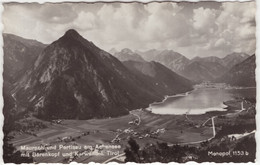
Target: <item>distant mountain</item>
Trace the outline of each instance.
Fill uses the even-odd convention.
[[[251,57],[248,54],[244,53],[234,53],[236,52],[226,55],[223,59],[222,57],[222,65],[223,65],[229,69],[236,65],[236,64],[240,63],[249,57]]]
[[[195,61],[190,63],[189,63],[182,72],[181,74],[185,77],[189,79],[198,83],[204,81],[209,81],[214,79],[213,73],[208,69],[208,67],[203,64],[200,63],[202,62]]]
[[[230,84],[230,85],[241,86],[255,87],[256,86],[255,75],[256,64],[255,59],[255,55],[252,55],[245,60],[238,64],[237,64],[234,66],[226,73],[215,81],[220,82],[224,82]]]
[[[202,57],[197,57],[193,58],[190,62],[180,74],[191,80],[198,82],[205,81],[212,81],[217,78],[221,76],[225,73],[231,68],[235,65],[241,62],[250,56],[244,53],[233,53],[228,55],[223,58],[215,57],[216,56]]]
[[[141,61],[141,62],[145,61],[140,55],[134,52],[127,48],[122,49],[120,52],[115,52],[113,55],[121,61],[130,61],[128,60],[137,61]]]
[[[217,63],[222,64],[222,59],[218,57],[214,56],[204,57],[197,57],[199,56],[196,57],[191,60],[192,62],[196,61],[201,62],[206,62]]]
[[[172,91],[186,91],[192,88],[190,84],[184,85],[180,84],[177,88],[170,91],[159,91],[152,88],[151,82],[145,81],[132,71],[127,68],[117,59],[108,53],[98,48],[91,42],[85,39],[74,30],[69,30],[60,38],[45,48],[36,60],[32,69],[28,71],[17,84],[13,94],[20,106],[27,107],[37,116],[47,120],[60,118],[73,119],[77,118],[82,119],[116,116],[127,114],[129,110],[144,107],[155,101],[161,100],[164,95],[171,94]]]
[[[196,57],[191,60],[192,61],[206,62],[210,62],[217,63],[228,69],[232,68],[235,65],[243,61],[249,57],[249,55],[245,53],[234,53],[236,52],[229,54],[222,58],[216,57],[217,56],[201,57]]]
[[[149,84],[151,88],[161,95],[165,95],[166,94],[170,95],[183,92],[192,89],[191,86],[191,82],[187,79],[175,73],[174,72],[163,65],[157,62],[151,61],[153,62],[146,62],[130,61],[126,61],[125,60],[124,65],[134,73],[142,80],[146,83],[144,84]]]
[[[178,74],[183,76],[190,80],[197,82],[205,81],[209,81],[221,75],[227,70],[224,69],[226,69],[221,63],[221,59],[217,57],[211,56],[213,57],[204,57],[206,58],[197,57],[191,60],[180,54],[171,50],[167,50],[161,51],[153,49],[145,52],[139,52],[145,60],[150,61],[154,61],[152,60],[159,62]]]
[[[215,57],[217,56],[201,57],[196,57],[190,60],[184,56],[179,53],[175,52],[171,50],[166,50],[160,51],[162,50],[150,49],[152,50],[144,51],[145,52],[139,51],[135,51],[139,54],[147,61],[154,61],[159,62],[178,74],[183,76],[190,80],[197,82],[208,81],[214,80],[216,78],[222,75],[231,68],[235,65],[241,62],[250,56],[244,53],[233,53],[228,55],[223,58]]]
[[[159,54],[163,51],[155,49],[150,49],[152,50],[144,51],[138,51],[137,49],[136,53],[141,55],[142,56],[144,60],[149,61],[155,61],[155,57],[159,55],[157,54]]]
[[[10,34],[5,34],[4,32],[3,36],[4,46],[3,45],[4,57],[4,66],[3,64],[4,70],[3,75],[5,81],[9,81],[9,83],[13,83],[17,81],[26,71],[28,69],[32,66],[38,56],[41,52],[41,51],[47,46],[35,40],[24,39],[24,38]]]
[[[114,48],[110,49],[108,52],[112,55],[113,55],[117,52],[119,51]]]
[[[211,57],[197,57],[193,58],[190,62],[181,73],[184,76],[194,81],[198,82],[205,81],[209,81],[213,80],[218,77],[224,74],[227,70],[227,68],[226,67],[222,65],[222,59],[219,58],[214,56],[209,56]]]
[[[145,60],[150,61],[155,61],[160,63],[164,65],[173,71],[177,73],[181,73],[184,69],[187,64],[191,61],[184,56],[179,53],[175,52],[172,50],[163,50],[163,51],[152,49],[154,50],[149,50],[145,52],[140,52],[140,53]]]

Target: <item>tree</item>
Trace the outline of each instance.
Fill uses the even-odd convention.
[[[140,150],[140,147],[134,139],[130,138],[128,142],[128,143],[130,146],[132,151],[134,151],[134,153],[138,154],[139,148]]]
[[[140,163],[140,158],[139,151],[140,147],[134,139],[130,138],[128,142],[129,146],[129,147],[126,148],[124,152],[125,152],[126,157],[125,161],[128,162],[133,162]]]
[[[125,162],[137,162],[137,161],[134,155],[133,156],[133,152],[130,150],[131,149],[127,147],[124,151],[125,152],[125,156],[126,156]]]
[[[13,163],[17,164],[26,163],[33,163],[33,158],[31,157],[21,157],[21,152],[16,150],[14,146],[13,148],[13,145],[8,143],[7,137],[5,135],[3,142],[4,142],[3,147],[3,159],[5,163]]]
[[[14,101],[10,95],[11,94],[7,93],[4,89],[3,94],[4,100],[4,104],[3,113],[5,118],[4,121],[3,131],[4,135],[3,144],[3,159],[5,163],[13,163],[17,164],[26,163],[31,163],[33,162],[33,158],[31,157],[21,157],[21,152],[16,150],[14,146],[13,145],[8,143],[9,136],[8,135],[13,129],[14,131],[15,125],[14,127],[15,116],[12,112],[12,111],[14,108]]]

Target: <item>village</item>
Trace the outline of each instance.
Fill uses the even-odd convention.
[[[255,105],[246,100],[241,99],[224,103],[235,108],[222,112],[212,112],[201,115],[191,115],[187,113],[183,115],[159,115],[151,113],[149,110],[143,109],[132,110],[129,115],[115,118],[83,120],[66,120],[58,119],[50,121],[42,121],[38,119],[32,119],[42,127],[42,129],[23,129],[23,131],[13,132],[12,144],[19,150],[21,146],[41,146],[41,150],[36,151],[40,153],[52,152],[54,153],[58,151],[68,153],[65,157],[62,155],[55,159],[59,161],[68,163],[73,161],[82,162],[89,162],[94,160],[102,163],[111,159],[112,160],[119,159],[122,161],[124,158],[124,150],[127,145],[130,138],[136,140],[141,146],[145,146],[147,143],[166,142],[169,146],[173,146],[174,144],[187,145],[198,145],[214,138],[221,129],[221,125],[225,124],[227,120],[229,120],[241,114],[251,114],[255,109]],[[229,140],[230,141],[251,135],[254,131],[254,130],[240,134],[240,133],[229,134],[221,138],[221,141]],[[33,159],[36,162],[51,162],[52,159],[48,157],[37,157]],[[21,150],[24,155],[26,153]],[[57,146],[56,148],[52,146]]]

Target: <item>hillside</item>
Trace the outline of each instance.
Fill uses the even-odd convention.
[[[248,54],[244,53],[238,53],[234,52],[232,53],[227,55],[223,58],[221,59],[222,61],[222,65],[228,68],[229,69],[236,65],[236,64],[240,63],[249,57],[251,57]]]
[[[139,54],[135,53],[129,49],[127,48],[122,49],[120,52],[114,52],[113,55],[118,59],[121,61],[127,61],[131,60],[134,61],[138,61],[142,62],[145,61]]]
[[[98,48],[91,42],[85,39],[74,30],[69,30],[60,38],[45,48],[35,62],[33,68],[28,70],[24,76],[17,82],[13,93],[18,102],[20,107],[25,107],[37,116],[47,120],[60,118],[73,119],[83,119],[94,118],[111,117],[126,114],[130,110],[148,106],[148,104],[162,99],[164,95],[171,94],[171,91],[160,91],[153,89],[151,83],[142,79],[123,65],[120,61],[108,53]],[[179,89],[186,91],[191,89],[191,84],[185,85],[180,84],[175,88],[174,85],[172,91],[180,91]]]
[[[245,53],[234,53],[236,52],[226,55],[225,57],[221,58],[214,56],[202,57],[198,57],[198,56],[192,59],[191,60],[180,54],[171,50],[162,50],[150,49],[152,50],[144,51],[135,51],[139,54],[147,61],[155,61],[160,63],[167,67],[178,74],[192,81],[197,82],[208,81],[212,81],[218,77],[222,76],[222,75],[235,65],[243,61],[250,56]]]
[[[223,82],[227,83],[231,85],[240,86],[254,87],[256,86],[255,75],[256,62],[255,61],[255,55],[253,55],[248,58],[240,63],[234,66],[226,73],[222,76],[216,79],[217,82]]]
[[[211,60],[204,60],[204,58],[199,58],[201,59],[192,60],[184,69],[180,74],[196,82],[207,81],[211,81],[220,76],[224,74],[227,70],[228,69],[219,63],[219,62]]]
[[[212,73],[207,69],[209,68],[197,61],[194,61],[196,62],[193,62],[187,65],[184,69],[181,74],[182,75],[189,79],[198,83],[202,81],[209,81],[213,79],[214,79],[214,77]]]
[[[143,81],[147,84],[151,85],[152,89],[155,89],[158,93],[163,95],[168,94],[166,95],[171,95],[184,92],[192,89],[191,86],[191,82],[187,79],[175,73],[163,65],[157,62],[151,61],[153,62],[143,62],[131,61],[128,61],[124,62],[124,65],[134,73]]]
[[[160,63],[167,67],[173,71],[177,73],[181,73],[189,62],[189,59],[179,53],[175,52],[172,50],[164,50],[162,51],[153,49],[145,52],[139,52],[142,57],[147,61],[155,61]]]
[[[13,83],[17,81],[26,71],[28,69],[32,66],[38,56],[41,52],[41,51],[47,46],[35,40],[31,40],[22,38],[23,37],[16,36],[12,34],[8,34],[4,33],[3,36],[3,40],[4,44],[3,48],[4,54],[4,66],[3,64],[4,69],[3,76],[4,76],[4,80],[7,81],[12,84]]]

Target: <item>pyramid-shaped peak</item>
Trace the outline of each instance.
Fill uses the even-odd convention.
[[[65,35],[81,35],[74,29],[68,29],[70,30],[66,31]]]
[[[68,44],[78,45],[80,43],[84,45],[84,46],[91,47],[95,46],[94,44],[83,37],[75,30],[73,29],[71,29],[65,32],[65,33],[58,41]]]
[[[75,41],[76,40],[82,42],[87,42],[85,41],[89,42],[89,41],[80,35],[77,31],[73,29],[68,29],[70,30],[66,31],[62,38],[66,40]]]

